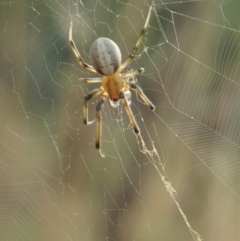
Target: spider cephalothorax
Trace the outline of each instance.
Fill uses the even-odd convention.
[[[130,71],[126,73],[122,73],[122,70],[126,68],[134,57],[146,31],[150,18],[152,6],[150,6],[149,10],[144,26],[138,39],[129,56],[126,61],[122,63],[121,52],[116,43],[107,38],[98,38],[92,45],[90,49],[90,56],[94,65],[92,66],[84,62],[84,61],[76,47],[72,37],[72,21],[70,25],[69,36],[69,42],[73,52],[81,66],[89,71],[103,75],[99,78],[84,79],[84,83],[99,83],[102,85],[97,89],[95,89],[86,95],[83,104],[83,120],[84,124],[88,124],[93,123],[88,121],[88,102],[93,96],[102,95],[96,107],[96,148],[102,157],[104,156],[100,148],[101,122],[101,116],[100,112],[104,103],[105,99],[109,98],[112,106],[114,107],[118,106],[120,100],[123,105],[129,118],[130,123],[136,134],[141,133],[132,113],[129,103],[130,94],[129,89],[134,90],[142,100],[152,111],[156,109],[137,84],[129,80],[139,73],[143,73],[144,69],[142,68]]]

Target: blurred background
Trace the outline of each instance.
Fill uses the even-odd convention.
[[[35,0],[0,1],[0,4],[0,140],[0,240],[8,240],[119,240],[197,240],[180,213],[181,208],[192,228],[205,240],[240,240],[240,210],[239,200],[240,192],[240,104],[239,100],[240,28],[239,1],[154,1],[149,27],[136,57],[126,71],[144,66],[145,72],[137,77],[137,82],[156,107],[156,112],[151,112],[133,92],[131,106],[147,149],[143,149],[143,142],[133,133],[123,107],[113,108],[107,100],[102,111],[102,149],[106,157],[101,159],[95,149],[95,124],[84,126],[82,118],[82,103],[85,95],[100,84],[83,84],[78,79],[100,77],[81,68],[68,44],[69,24],[73,20],[73,38],[84,60],[90,64],[89,51],[92,43],[99,37],[108,37],[115,41],[121,49],[123,59],[127,58],[141,31],[152,1],[140,0],[103,1],[95,0],[57,0],[53,1]],[[95,119],[95,108],[98,98],[89,101],[89,120]],[[176,194],[169,194],[169,185],[174,188]]]

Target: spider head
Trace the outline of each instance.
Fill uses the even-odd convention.
[[[120,50],[118,46],[115,42],[110,39],[106,38],[97,38],[99,39],[95,40],[90,49],[90,56],[92,59],[94,69],[100,74],[106,76],[108,76],[112,75],[117,72],[121,64],[121,54]]]

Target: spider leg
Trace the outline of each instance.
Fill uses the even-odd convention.
[[[120,71],[128,66],[132,60],[135,56],[136,53],[143,38],[146,32],[149,22],[151,14],[152,8],[152,4],[149,9],[147,17],[143,28],[136,43],[133,48],[132,51],[129,56],[125,62],[121,64],[120,69]]]
[[[138,68],[140,69],[136,69],[128,72],[123,75],[124,80],[125,78],[129,78],[136,75],[140,74],[144,72],[144,68]]]
[[[130,122],[130,123],[134,130],[136,134],[139,134],[140,132],[139,128],[135,120],[130,107],[125,95],[124,92],[121,92],[119,98],[120,96],[120,99],[124,107]]]
[[[102,82],[102,78],[91,78],[89,79],[83,78],[78,80],[80,80],[80,82],[87,83],[101,83]]]
[[[97,120],[96,125],[96,142],[95,146],[97,150],[98,150],[101,157],[104,158],[105,156],[102,152],[100,147],[101,145],[100,146],[101,132],[102,127],[101,120],[101,112],[105,99],[105,98],[103,95],[102,97],[98,103],[96,107],[96,122]]]
[[[88,119],[88,101],[95,96],[96,96],[102,93],[104,91],[101,88],[99,89],[95,89],[86,95],[83,103],[83,123],[87,125],[88,124],[90,124],[94,122],[95,120],[89,122]]]
[[[136,85],[137,84],[132,83],[128,83],[129,87],[135,91],[142,100],[150,109],[154,111],[155,110],[155,106],[152,103],[147,97],[141,89],[141,88]]]
[[[72,31],[73,23],[71,20],[70,24],[69,35],[69,43],[72,50],[77,59],[78,62],[82,68],[84,68],[89,71],[96,73],[96,70],[90,65],[86,63],[85,62],[81,56],[78,50],[72,37]]]

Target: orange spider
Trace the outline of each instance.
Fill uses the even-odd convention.
[[[84,83],[101,83],[101,86],[97,89],[95,89],[86,95],[83,104],[83,120],[84,124],[88,124],[93,123],[88,121],[88,101],[92,98],[98,95],[102,95],[96,107],[96,148],[99,152],[100,156],[105,157],[100,148],[101,130],[101,114],[100,112],[106,99],[109,98],[112,106],[117,107],[121,101],[125,109],[131,125],[137,135],[140,131],[131,110],[129,101],[131,93],[130,93],[129,89],[134,90],[142,100],[153,112],[156,108],[146,96],[138,85],[132,81],[128,81],[134,76],[144,72],[143,68],[132,70],[126,73],[122,73],[122,70],[128,66],[134,57],[143,38],[148,26],[152,10],[152,6],[150,6],[146,20],[143,28],[138,39],[129,56],[125,62],[121,63],[121,51],[115,42],[107,38],[98,38],[92,45],[90,49],[90,56],[94,65],[92,66],[86,63],[81,56],[72,38],[72,32],[73,22],[70,23],[69,38],[69,43],[73,52],[75,55],[81,67],[91,72],[98,73],[103,76],[99,78],[84,79]]]

